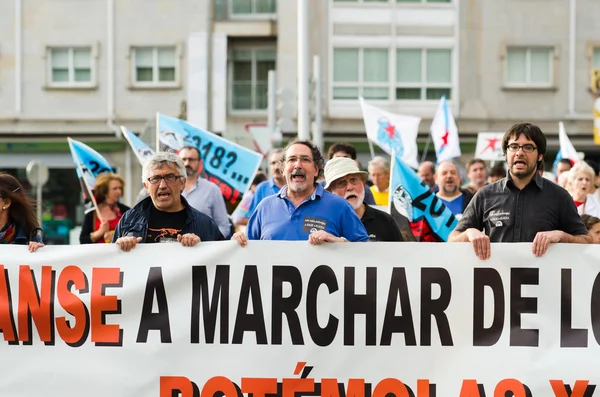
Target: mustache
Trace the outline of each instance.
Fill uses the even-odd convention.
[[[306,176],[306,173],[304,171],[300,170],[295,170],[289,175],[294,176]]]

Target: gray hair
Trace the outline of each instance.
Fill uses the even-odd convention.
[[[143,167],[142,174],[142,183],[146,182],[150,171],[160,168],[164,165],[173,166],[177,169],[180,175],[186,177],[186,172],[185,165],[179,156],[173,152],[169,151],[155,153],[151,158],[146,161]]]
[[[568,181],[571,183],[576,180],[578,175],[582,173],[587,173],[590,178],[590,180],[593,184],[596,175],[592,167],[586,163],[582,161],[580,161],[573,166],[568,172]]]
[[[388,173],[390,173],[390,162],[385,158],[381,156],[374,156],[368,163],[368,167],[369,171],[372,167],[375,168],[380,168],[384,170]]]

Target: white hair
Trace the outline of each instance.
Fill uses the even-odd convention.
[[[146,182],[150,171],[160,168],[164,165],[173,166],[177,169],[180,175],[186,177],[186,172],[185,165],[179,156],[173,152],[166,151],[164,152],[157,152],[150,158],[146,161],[143,167],[142,174],[142,183]]]
[[[568,181],[572,183],[577,179],[578,175],[582,173],[586,173],[590,177],[590,181],[593,183],[596,175],[592,167],[586,163],[582,161],[580,161],[571,168],[568,172]]]
[[[368,169],[375,168],[380,168],[384,170],[388,173],[390,172],[390,162],[385,158],[381,156],[374,156],[368,163]]]

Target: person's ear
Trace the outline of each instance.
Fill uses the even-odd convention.
[[[2,209],[6,210],[7,209],[9,208],[11,204],[11,200],[8,198],[4,198],[3,201]]]

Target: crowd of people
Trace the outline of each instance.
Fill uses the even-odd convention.
[[[225,203],[218,187],[202,177],[203,160],[198,148],[188,145],[177,153],[158,152],[143,166],[142,179],[145,191],[132,209],[120,203],[124,182],[120,176],[110,173],[98,175],[94,192],[96,206],[86,214],[80,237],[80,243],[116,243],[123,251],[130,251],[139,243],[178,242],[185,246],[193,246],[202,241],[217,241],[231,238],[244,247],[251,240],[305,240],[313,244],[378,241],[415,241],[408,218],[392,216],[377,206],[388,207],[390,184],[390,161],[383,157],[373,157],[367,166],[368,172],[362,171],[354,147],[347,143],[336,143],[329,148],[326,160],[319,148],[309,141],[292,140],[284,149],[275,149],[268,155],[268,177],[263,171],[256,174],[249,189],[231,216],[227,214]],[[453,161],[421,162],[417,172],[423,183],[459,221],[449,238],[449,242],[471,242],[476,255],[483,260],[491,256],[491,242],[532,242],[533,255],[542,256],[552,243],[600,243],[600,194],[597,164],[562,160],[557,164],[555,181],[542,177],[546,152],[546,137],[538,126],[520,122],[507,130],[501,143],[507,164],[497,164],[488,169],[484,160],[472,159],[466,165],[466,183],[462,184],[460,168]],[[43,247],[40,225],[34,214],[32,204],[16,179],[8,174],[0,174],[0,239],[1,243],[28,244],[31,252]]]

